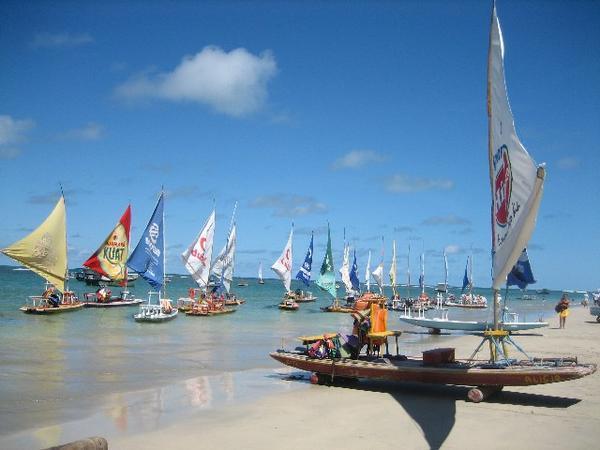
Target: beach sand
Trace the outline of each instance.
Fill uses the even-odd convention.
[[[171,426],[142,433],[109,439],[109,447],[115,449],[186,449],[190,448],[251,449],[284,447],[289,449],[324,448],[362,449],[369,448],[494,448],[596,448],[600,439],[600,374],[570,382],[526,387],[509,387],[483,403],[475,404],[466,401],[467,387],[377,382],[362,382],[346,387],[331,387],[315,385],[263,397],[250,403],[227,406],[191,415]],[[600,326],[585,308],[575,307],[568,318],[565,330],[558,329],[558,317],[552,317],[550,328],[513,338],[532,356],[576,355],[581,362],[600,363]],[[451,340],[458,358],[467,358],[482,339],[476,335],[467,335]],[[293,380],[288,383],[307,383]]]

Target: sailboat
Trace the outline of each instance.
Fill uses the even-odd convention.
[[[300,306],[290,297],[291,280],[292,256],[293,224],[288,239],[288,240],[280,256],[273,264],[271,268],[278,276],[282,282],[286,290],[282,300],[278,306],[280,309],[287,310],[297,310]]]
[[[99,288],[96,292],[84,294],[84,306],[89,307],[114,307],[138,305],[144,300],[133,298],[127,288],[129,276],[126,264],[129,252],[129,246],[131,219],[131,206],[129,205],[118,222],[100,246],[83,264],[99,276],[115,284],[123,285],[123,289],[119,297],[112,297],[109,289],[105,287]]]
[[[213,287],[213,292],[223,297],[225,306],[236,306],[245,303],[245,300],[241,299],[231,292],[231,285],[233,281],[235,262],[235,256],[237,237],[237,226],[235,220],[235,216],[237,208],[237,201],[233,209],[227,241],[214,262],[211,270],[212,276],[218,280]]]
[[[493,260],[494,318],[493,329],[484,333],[484,339],[467,360],[455,361],[454,349],[436,349],[423,352],[423,358],[387,355],[383,360],[361,356],[357,358],[328,358],[318,359],[306,354],[281,350],[269,355],[285,365],[317,373],[319,382],[333,382],[335,377],[388,379],[387,380],[474,386],[468,393],[468,398],[477,403],[506,386],[525,386],[574,380],[594,373],[597,369],[596,364],[581,364],[574,358],[530,358],[520,361],[508,357],[505,347],[511,345],[522,351],[512,340],[508,332],[500,327],[498,309],[499,290],[532,234],[541,199],[544,176],[544,166],[536,166],[516,136],[512,114],[508,105],[503,66],[504,46],[494,4],[492,15],[488,63],[488,97],[490,177],[493,196],[492,213]],[[489,344],[490,355],[488,360],[482,361],[473,359],[484,344]]]
[[[473,294],[473,273],[472,256],[468,256],[465,268],[465,272],[463,278],[463,285],[461,291],[461,297],[457,300],[447,300],[445,304],[448,307],[455,307],[471,309],[483,309],[487,308],[487,300],[484,296]]]
[[[67,283],[68,277],[67,253],[66,218],[65,196],[61,196],[50,214],[39,227],[22,239],[1,250],[1,252],[39,275],[46,280],[46,288],[42,295],[29,296],[27,304],[19,309],[25,313],[32,314],[53,314],[76,310],[84,306],[74,293],[68,289]]]
[[[310,286],[313,252],[313,247],[314,235],[311,233],[311,240],[303,263],[295,277],[307,286]],[[317,298],[309,291],[305,291],[298,289],[293,293],[289,293],[290,299],[298,303],[307,302],[314,302]]]
[[[153,213],[137,245],[129,258],[127,265],[130,269],[136,272],[150,284],[152,290],[148,292],[148,303],[141,305],[138,313],[133,316],[136,322],[162,322],[174,319],[179,311],[171,305],[171,300],[166,298],[164,289],[165,283],[165,264],[164,207],[164,192],[161,192]],[[157,302],[153,304],[153,298],[157,298]],[[163,291],[161,296],[161,287]]]
[[[390,283],[392,290],[391,309],[398,310],[402,308],[404,304],[399,295],[396,288],[397,282],[397,272],[396,249],[396,243],[394,239],[392,242],[392,258],[389,275]]]
[[[258,276],[258,284],[263,285],[265,284],[263,277],[263,273],[262,262],[259,263]]]
[[[181,312],[188,313],[195,309],[199,310],[208,311],[207,296],[207,291],[211,265],[214,236],[216,221],[216,211],[213,209],[200,231],[194,240],[185,251],[180,255],[185,268],[198,287],[189,288],[188,293],[188,297],[179,298],[177,302],[177,309]]]
[[[352,312],[355,310],[350,306],[341,305],[339,300],[337,297],[337,290],[338,288],[335,279],[335,274],[331,241],[330,229],[328,223],[328,237],[326,250],[320,270],[320,274],[316,284],[324,291],[328,292],[332,297],[332,303],[326,307],[322,307],[321,310],[325,312],[338,312],[345,313]]]
[[[351,308],[352,308],[360,294],[360,282],[357,283],[358,278],[357,276],[356,259],[354,259],[354,264],[350,267],[350,246],[344,241],[344,250],[342,264],[339,270],[340,276],[346,292],[345,301],[345,306]]]

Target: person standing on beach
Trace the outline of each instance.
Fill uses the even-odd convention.
[[[569,305],[570,303],[567,294],[563,294],[560,300],[556,306],[555,309],[559,316],[559,328],[564,330],[565,326],[566,318],[569,314]]]

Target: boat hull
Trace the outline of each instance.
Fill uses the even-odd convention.
[[[78,304],[64,305],[60,305],[57,307],[40,307],[24,306],[19,309],[26,314],[47,315],[60,314],[60,313],[71,312],[80,309],[85,305],[82,303],[76,303]]]
[[[366,360],[338,359],[314,359],[302,354],[280,351],[269,354],[272,358],[288,366],[332,377],[351,378],[380,379],[398,382],[413,382],[473,386],[525,386],[560,382],[578,379],[596,372],[596,364],[572,364],[564,366],[535,366],[527,362],[505,367],[494,366],[487,364],[472,364],[458,362],[435,365],[425,365],[421,359],[403,358],[384,358]]]
[[[202,311],[194,310],[186,312],[186,316],[204,317],[224,315],[233,313],[238,310],[235,308],[224,308],[224,309],[212,311]]]
[[[403,322],[427,328],[442,330],[467,331],[482,331],[493,328],[493,324],[487,322],[469,321],[444,320],[440,319],[417,318],[402,316],[398,318]],[[548,326],[548,322],[506,322],[501,324],[502,329],[510,332],[528,330],[540,328]]]
[[[86,308],[105,308],[118,307],[135,306],[140,304],[145,301],[141,299],[136,299],[129,301],[112,301],[104,303],[102,302],[85,302],[83,303]]]
[[[168,314],[163,314],[165,313],[151,315],[135,314],[133,317],[136,322],[145,323],[160,323],[172,320],[177,316],[179,310],[174,309],[172,313]]]

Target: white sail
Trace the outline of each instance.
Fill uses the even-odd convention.
[[[201,288],[206,288],[209,280],[215,228],[215,210],[213,210],[194,242],[183,252],[181,256],[185,267],[192,277]]]
[[[281,255],[274,263],[271,268],[279,277],[283,283],[285,287],[287,292],[290,292],[291,284],[292,253],[293,227],[292,227],[286,246],[285,246]]]
[[[367,288],[367,292],[371,291],[370,290],[370,286],[371,270],[370,268],[371,264],[371,251],[369,250],[367,263],[365,275],[365,280]]]
[[[396,294],[397,274],[396,248],[396,244],[394,239],[392,245],[392,260],[389,275],[390,282],[394,295]]]
[[[372,275],[377,284],[379,288],[380,293],[383,293],[383,273],[384,271],[383,262],[381,262],[372,273]]]
[[[259,281],[263,281],[263,274],[262,263],[263,262],[259,263],[258,275],[258,279]]]
[[[350,278],[350,267],[349,260],[350,248],[348,245],[344,245],[344,252],[342,265],[339,271],[341,276],[341,279],[345,287],[347,295],[352,295],[353,293],[352,284]]]
[[[236,225],[233,224],[226,244],[218,256],[212,268],[212,272],[222,283],[228,293],[229,292],[233,279],[235,259],[236,239]]]
[[[448,284],[448,264],[446,251],[445,248],[443,253],[444,267],[444,287],[447,292]]]
[[[493,288],[497,290],[505,283],[507,275],[515,264],[530,238],[534,228],[543,190],[545,171],[543,165],[537,166],[527,152],[517,136],[507,94],[504,72],[504,45],[500,26],[494,5],[490,33],[488,71],[489,168],[492,193],[492,262]]]

